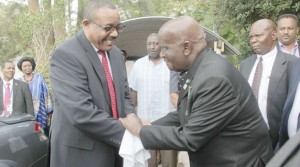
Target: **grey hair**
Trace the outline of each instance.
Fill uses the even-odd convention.
[[[158,34],[156,33],[151,33],[148,37],[148,38],[154,36],[158,37]]]
[[[8,61],[4,61],[1,65],[1,69],[4,69],[6,64],[6,63],[10,63],[14,64],[14,62],[12,61],[6,60]]]
[[[283,14],[278,17],[278,21],[279,21],[284,18],[291,18],[295,20],[296,22],[296,26],[299,27],[299,20],[297,16],[293,14]]]
[[[85,6],[83,14],[83,19],[93,20],[98,9],[106,7],[112,9],[117,9],[116,6],[109,2],[110,1],[104,0],[91,0],[91,2],[90,0],[86,6]]]

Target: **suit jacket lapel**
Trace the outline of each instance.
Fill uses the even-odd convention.
[[[109,92],[106,79],[104,70],[101,63],[97,53],[95,51],[93,47],[86,37],[83,30],[81,30],[77,35],[77,37],[83,48],[86,52],[86,55],[92,64],[95,72],[97,75],[103,88],[106,101],[109,105],[111,107],[110,103],[110,99]]]
[[[245,68],[244,66],[245,70],[244,73],[245,71],[245,78],[247,78],[247,80],[248,80],[253,67],[256,61],[257,57],[257,55],[253,55],[247,60],[250,62],[246,63],[245,64]]]
[[[179,95],[178,102],[179,102],[185,97],[188,92],[188,88],[189,90],[188,86],[191,85],[191,82],[193,78],[190,73],[187,73],[184,77],[185,83],[182,85],[182,89],[180,90]]]
[[[281,54],[280,53],[282,52],[278,51],[273,65],[271,73],[269,82],[268,95],[269,98],[268,99],[267,105],[268,107],[271,100],[272,97],[273,99],[273,92],[276,91],[277,86],[280,82],[281,78],[282,80],[282,75],[283,75],[287,67],[287,61],[285,56]]]
[[[3,82],[1,79],[0,84],[0,112],[1,110],[0,114],[1,112],[0,116],[1,115],[4,109],[3,106],[4,108],[3,103],[4,100],[3,97],[4,99],[3,94]]]
[[[298,45],[298,49],[299,55],[300,57],[300,41],[297,41]]]
[[[15,108],[15,106],[17,98],[17,92],[21,92],[21,90],[19,90],[20,88],[18,84],[14,78],[13,81],[13,85],[12,89],[13,95],[13,111]]]
[[[188,71],[185,77],[184,76],[185,81],[185,85],[184,83],[182,90],[180,90],[179,94],[178,105],[182,99],[186,96],[189,91],[189,85],[191,85],[193,78],[198,68],[200,68],[200,63],[203,58],[203,56],[207,54],[207,53],[211,51],[211,50],[206,48],[206,49],[203,50],[200,54],[201,55],[198,55],[192,66]]]

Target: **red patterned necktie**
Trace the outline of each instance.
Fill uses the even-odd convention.
[[[108,61],[105,54],[102,50],[99,50],[98,52],[102,57],[102,63],[105,73],[106,78],[109,91],[111,103],[112,112],[114,119],[118,120],[118,115],[117,108],[116,97],[113,83],[111,75],[108,64]]]
[[[262,57],[260,57],[258,64],[257,64],[253,80],[252,85],[252,89],[255,96],[258,101],[258,96],[260,84],[261,80],[263,67],[262,62],[263,58],[262,60]]]
[[[6,83],[6,87],[4,99],[4,110],[2,115],[3,117],[7,117],[9,115],[9,111],[7,111],[7,105],[11,104],[10,103],[11,92],[10,91],[10,83]]]

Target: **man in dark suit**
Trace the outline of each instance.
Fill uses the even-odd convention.
[[[240,71],[243,76],[247,79],[249,83],[252,87],[255,95],[257,90],[257,99],[259,106],[260,110],[265,121],[269,128],[270,136],[272,143],[274,149],[278,141],[279,132],[282,113],[284,104],[287,96],[288,90],[289,81],[292,69],[297,59],[295,56],[289,55],[279,51],[278,52],[275,46],[276,44],[276,28],[275,24],[272,20],[266,19],[262,19],[257,21],[252,25],[251,30],[249,34],[249,38],[250,44],[252,49],[255,54],[242,61],[240,67]],[[259,82],[258,89],[254,88],[256,83],[253,79],[257,80],[256,70],[259,65],[260,58],[262,58],[262,68],[261,79]]]
[[[84,166],[91,167],[122,167],[122,160],[118,153],[121,141],[125,130],[118,118],[124,117],[129,113],[134,112],[134,108],[130,98],[125,67],[121,51],[113,45],[115,40],[124,27],[120,22],[120,17],[118,11],[115,6],[108,2],[99,0],[95,0],[89,2],[85,8],[83,16],[83,29],[76,35],[58,46],[53,53],[50,69],[50,79],[53,90],[55,111],[51,127],[51,152],[50,163],[51,167],[80,167]]]
[[[33,115],[34,115],[32,96],[29,87],[27,83],[18,80],[12,79],[14,78],[15,70],[15,65],[13,62],[9,61],[5,61],[2,65],[3,80],[0,80],[0,110],[1,108],[0,117],[6,117],[12,115],[18,115],[23,113],[27,113]],[[7,100],[5,100],[6,95],[8,97]],[[8,96],[7,95],[8,92]]]
[[[300,60],[298,60],[295,65],[291,76],[288,94],[284,107],[283,112],[281,126],[279,136],[279,147],[281,147],[285,144],[287,140],[295,135],[298,130],[299,132],[300,124],[300,105],[298,105],[300,97],[300,89],[299,87],[300,77],[299,73],[300,69]]]
[[[267,127],[262,118],[256,101],[247,82],[237,70],[223,58],[207,48],[207,44],[205,40],[205,33],[202,27],[192,18],[188,16],[184,16],[169,21],[162,26],[159,31],[159,43],[161,47],[161,55],[165,60],[170,70],[183,71],[188,71],[183,77],[185,81],[179,93],[178,106],[178,112],[172,112],[156,121],[150,126],[142,126],[141,120],[134,114],[129,114],[126,118],[120,119],[125,127],[129,129],[134,135],[139,135],[143,145],[146,149],[167,149],[188,151],[190,160],[191,167],[212,166],[248,167],[259,166],[263,166],[272,156],[272,150]]]
[[[298,40],[297,42],[297,37],[299,30],[299,20],[297,16],[293,14],[283,14],[278,17],[278,21],[277,23],[278,27],[277,34],[278,40],[277,45],[277,49],[285,53],[291,54],[299,58],[300,54],[300,43]]]

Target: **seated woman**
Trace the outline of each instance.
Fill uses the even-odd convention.
[[[17,78],[20,80],[28,83],[32,94],[35,118],[38,124],[44,129],[46,134],[48,134],[49,127],[50,123],[50,118],[53,111],[52,103],[48,87],[44,78],[42,75],[36,74],[34,72],[36,65],[36,64],[33,58],[29,57],[22,57],[17,64],[18,68],[24,73],[23,77]]]

